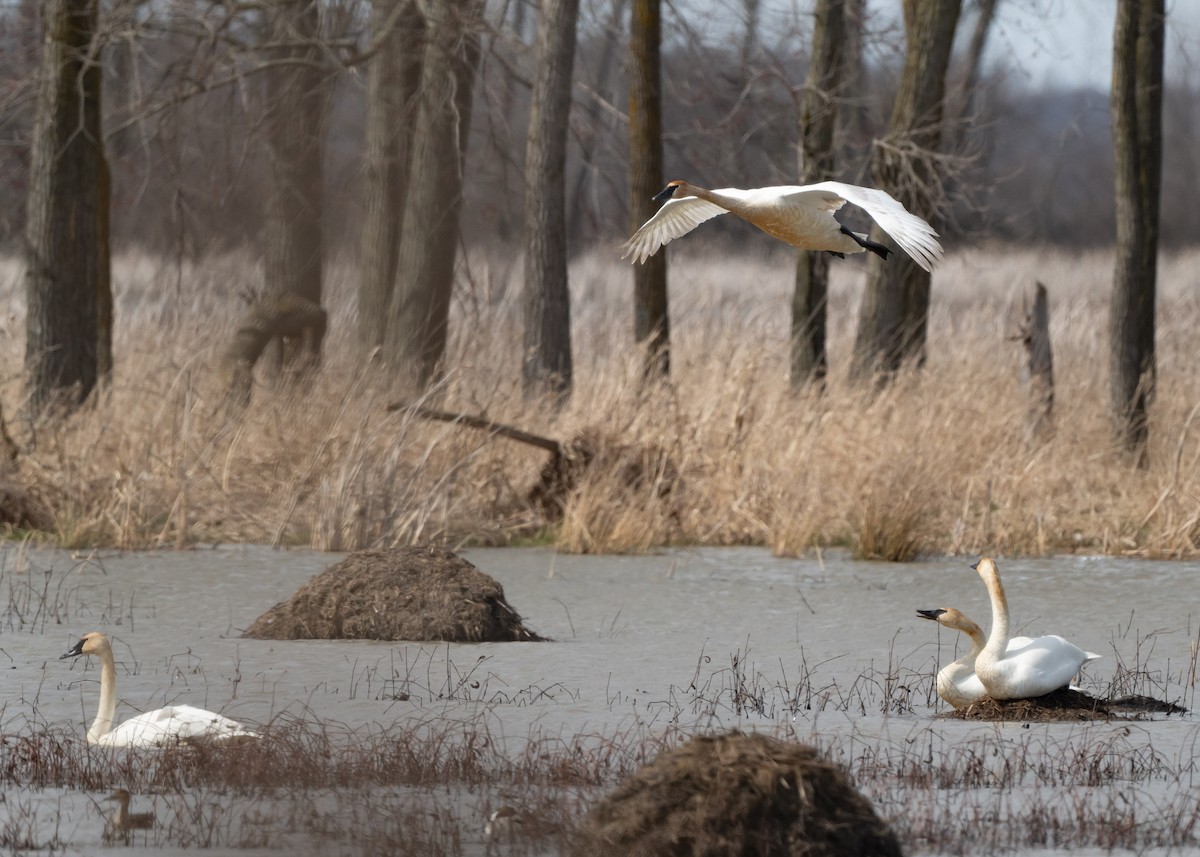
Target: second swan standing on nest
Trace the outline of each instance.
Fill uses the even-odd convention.
[[[1015,649],[1009,646],[1009,622],[1007,598],[994,560],[984,558],[972,566],[984,581],[991,599],[993,617],[991,630],[986,645],[976,658],[975,671],[989,697],[998,700],[1022,699],[1036,697],[1067,687],[1083,665],[1102,656],[1084,650],[1058,635],[1049,635],[1035,638]]]
[[[61,659],[83,656],[97,656],[101,663],[99,711],[87,733],[88,744],[113,747],[144,747],[167,746],[182,742],[222,743],[260,737],[242,724],[216,713],[184,705],[170,706],[138,715],[113,728],[116,704],[116,669],[110,642],[101,632],[90,632],[82,637]]]
[[[682,236],[709,219],[729,211],[776,238],[801,249],[830,252],[837,256],[869,250],[886,259],[890,249],[850,230],[834,218],[833,213],[849,202],[864,209],[895,242],[927,272],[943,257],[943,250],[932,227],[922,218],[907,211],[902,204],[885,191],[830,181],[804,186],[776,186],[752,189],[724,188],[709,190],[681,181],[672,181],[653,199],[666,202],[625,244],[622,259],[632,255],[635,261],[643,263],[669,241]]]

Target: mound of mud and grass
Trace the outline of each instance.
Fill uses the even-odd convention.
[[[1187,710],[1175,704],[1144,696],[1128,696],[1115,699],[1102,699],[1067,687],[1043,696],[1025,699],[1005,700],[983,699],[963,709],[947,713],[946,718],[972,720],[1041,722],[1134,719],[1145,715],[1183,713]]]
[[[665,752],[627,779],[588,814],[572,853],[577,857],[620,854],[635,857],[838,857],[848,855],[893,857],[902,853],[895,836],[841,769],[821,758],[813,748],[760,735],[735,732],[715,737],[699,737],[682,746]]]
[[[518,613],[506,602],[502,585],[453,552],[435,547],[423,546],[357,551],[306,582],[289,600],[281,602],[258,618],[241,636],[256,639],[290,640],[301,639],[349,639],[470,642],[538,641],[545,639],[525,628]]]

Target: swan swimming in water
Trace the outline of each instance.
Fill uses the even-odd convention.
[[[136,716],[113,728],[116,705],[116,669],[110,642],[101,632],[90,632],[82,637],[61,659],[83,656],[97,656],[101,663],[99,710],[88,731],[87,739],[90,744],[112,747],[147,747],[173,745],[183,741],[219,743],[260,737],[242,724],[216,713],[184,705],[169,706]]]
[[[1041,696],[1068,686],[1083,665],[1102,656],[1084,650],[1058,635],[1049,635],[1030,639],[1014,649],[1009,643],[1009,620],[1007,599],[995,562],[989,558],[983,558],[973,566],[984,582],[990,596],[993,616],[990,634],[984,647],[975,659],[975,671],[988,696],[997,700],[1023,699]]]
[[[625,244],[623,257],[642,263],[676,237],[681,237],[709,219],[729,211],[774,237],[800,249],[827,251],[839,256],[870,250],[885,259],[891,249],[843,226],[832,214],[848,202],[863,208],[894,241],[927,272],[943,257],[943,250],[932,227],[885,191],[829,181],[803,186],[776,186],[752,189],[724,188],[709,190],[679,180],[671,182],[653,199],[666,202]]]

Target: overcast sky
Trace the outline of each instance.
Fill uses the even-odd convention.
[[[1106,90],[1110,84],[1113,25],[1117,0],[1000,0],[996,24],[989,45],[989,62],[1002,61],[1021,74],[1016,82],[1023,78],[1030,87],[1089,85]],[[1168,0],[1168,39],[1166,55],[1166,74],[1173,80],[1194,79],[1200,58],[1200,0]],[[899,0],[868,0],[881,10],[888,6],[899,9]]]
[[[1090,86],[1107,90],[1110,84],[1112,39],[1116,0],[999,0],[996,23],[990,36],[987,61],[994,66],[999,62],[1011,71],[1010,84],[1037,89]],[[1173,81],[1197,79],[1200,68],[1200,0],[1167,0],[1168,20],[1166,75]],[[743,28],[745,0],[669,0],[670,5],[690,28],[718,39]],[[759,38],[770,44],[772,33],[806,32],[810,29],[812,0],[761,0]],[[870,34],[882,44],[898,45],[902,0],[866,0],[871,14]],[[972,0],[963,0],[964,14],[960,31],[965,39],[974,21]]]

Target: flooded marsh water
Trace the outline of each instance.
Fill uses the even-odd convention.
[[[0,550],[0,587],[6,606],[0,630],[0,662],[7,672],[0,721],[6,756],[0,849],[87,853],[127,846],[102,842],[106,794],[122,782],[32,782],[14,748],[32,734],[79,742],[97,707],[96,665],[57,659],[87,630],[109,633],[118,662],[118,720],[174,701],[199,706],[309,742],[314,733],[333,748],[358,743],[389,753],[405,742],[439,742],[436,757],[463,773],[436,781],[286,781],[264,789],[241,781],[197,780],[196,787],[135,791],[135,807],[156,812],[157,828],[133,833],[131,845],[160,853],[203,846],[222,853],[560,854],[572,823],[610,787],[613,775],[687,735],[735,728],[760,730],[817,745],[846,768],[901,835],[907,853],[1177,854],[1200,849],[1199,725],[1193,714],[1129,722],[1001,724],[948,721],[933,691],[933,674],[963,651],[963,640],[913,615],[916,608],[958,607],[987,628],[991,617],[983,586],[965,558],[897,565],[855,562],[842,557],[782,559],[760,549],[677,549],[650,556],[573,556],[542,549],[472,549],[462,554],[503,584],[509,601],[549,643],[457,644],[242,640],[239,630],[341,556],[251,547],[168,553],[75,555],[13,547]],[[1194,593],[1200,565],[1103,558],[1000,560],[1017,633],[1059,633],[1105,658],[1086,669],[1082,687],[1095,694],[1141,692],[1194,707],[1200,609]],[[518,804],[530,822],[509,841],[485,843],[482,828],[489,809]]]

